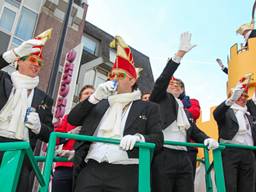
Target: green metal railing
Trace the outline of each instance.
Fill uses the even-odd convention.
[[[49,187],[50,178],[53,162],[61,162],[68,161],[67,158],[59,157],[55,157],[56,138],[65,138],[78,140],[82,141],[99,142],[114,144],[119,144],[121,140],[115,139],[101,138],[97,137],[73,134],[53,132],[50,138],[47,151],[46,156],[33,156],[33,153],[28,142],[12,142],[0,143],[0,151],[4,151],[4,153],[0,167],[0,183],[1,191],[10,192],[15,192],[17,187],[18,181],[24,158],[27,157],[32,167],[39,182],[40,188],[40,192],[47,192]],[[204,153],[205,173],[206,171],[205,177],[207,192],[213,192],[212,180],[210,173],[212,169],[214,169],[216,186],[218,192],[225,192],[225,185],[221,153],[224,148],[239,148],[251,150],[256,150],[256,147],[243,145],[221,143],[218,149],[212,151],[214,163],[210,163],[208,148],[202,144],[170,141],[166,141],[164,145],[171,145],[193,147],[198,147],[203,149]],[[141,142],[134,145],[139,148],[139,192],[150,192],[150,167],[153,151],[156,144]],[[45,162],[43,173],[42,175],[36,162]]]
[[[213,162],[215,163],[210,163],[209,156],[209,151],[205,145],[197,143],[178,142],[172,141],[165,141],[164,144],[167,145],[183,146],[190,147],[195,147],[202,148],[204,153],[205,172],[206,190],[208,192],[213,192],[213,188],[211,176],[211,170],[214,169],[215,173],[215,177],[216,187],[218,192],[225,192],[225,184],[223,170],[222,164],[221,149],[222,151],[225,147],[220,145],[218,149],[213,150]]]
[[[97,142],[101,142],[120,145],[120,140],[116,139],[102,138],[98,137],[81,135],[73,134],[62,133],[56,132],[51,133],[51,134],[49,142],[45,161],[45,165],[43,173],[44,180],[46,185],[42,186],[41,185],[40,192],[47,192],[50,179],[50,174],[52,169],[52,165],[54,160],[54,156],[56,143],[56,139],[59,138],[65,138],[78,140],[83,141]],[[151,159],[153,151],[155,147],[155,144],[151,143],[141,142],[135,144],[135,147],[138,147],[139,149],[139,192],[150,192],[150,171]],[[41,157],[37,159],[44,160],[44,159],[45,158]]]
[[[4,152],[0,168],[0,183],[1,191],[8,192],[15,192],[18,182],[23,162],[25,156],[26,157],[28,158],[37,178],[41,186],[45,186],[45,182],[43,177],[37,164],[32,151],[28,142],[6,142],[4,143],[0,143],[0,151],[4,151]]]

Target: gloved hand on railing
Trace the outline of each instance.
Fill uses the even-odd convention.
[[[219,143],[214,139],[212,138],[208,138],[204,140],[204,145],[208,147],[207,148],[210,150],[211,148],[213,150],[219,147]]]
[[[123,150],[131,150],[133,149],[136,142],[141,141],[145,141],[145,140],[142,135],[138,134],[134,134],[136,135],[126,135],[121,139],[120,146]]]
[[[68,133],[73,134],[79,134],[81,129],[81,126],[79,126],[69,131]]]
[[[74,150],[60,150],[58,153],[59,156],[68,158],[68,160],[72,160],[74,158],[75,152]]]

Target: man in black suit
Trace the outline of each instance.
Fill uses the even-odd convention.
[[[0,69],[16,61],[17,63],[17,70],[10,75],[2,70],[0,72],[0,142],[28,141],[31,145],[32,149],[34,149],[38,139],[48,143],[50,133],[53,129],[52,120],[52,112],[51,112],[53,101],[47,94],[37,88],[39,81],[38,75],[40,71],[42,62],[41,52],[43,42],[40,40],[33,39],[24,42],[18,47],[3,53],[0,57]],[[19,183],[17,187],[17,191],[29,191],[29,180],[28,178],[31,172],[31,166],[29,166],[28,159],[25,159],[23,166]],[[0,152],[0,163],[3,155],[3,152]],[[33,46],[41,46],[37,48]]]
[[[159,104],[160,106],[160,111],[162,122],[162,128],[164,135],[164,140],[187,142],[189,138],[196,142],[203,143],[209,147],[207,148],[213,149],[218,147],[218,142],[210,138],[197,127],[190,113],[184,109],[182,102],[178,99],[181,93],[183,92],[182,85],[177,84],[173,84],[172,78],[174,73],[178,67],[181,59],[184,55],[194,47],[191,43],[191,33],[182,33],[180,41],[180,46],[179,51],[175,54],[173,58],[169,60],[160,77],[156,80],[155,85],[151,94],[150,100]],[[194,192],[193,177],[193,170],[191,161],[190,161],[186,147],[176,146],[164,145],[163,150],[154,158],[152,166],[152,188],[154,192]]]
[[[141,92],[136,87],[137,76],[131,52],[129,48],[120,37],[116,37],[116,39],[110,44],[117,48],[117,57],[115,63],[109,76],[110,81],[104,83],[99,85],[94,94],[84,101],[75,106],[70,113],[68,117],[69,123],[76,126],[82,126],[80,134],[85,135],[96,136],[110,138],[117,138],[121,139],[120,146],[111,144],[101,143],[77,142],[75,158],[74,156],[75,178],[77,175],[75,192],[98,192],[102,191],[117,192],[134,192],[138,191],[138,149],[134,148],[135,143],[141,141],[151,142],[156,144],[156,150],[160,150],[163,143],[163,135],[161,131],[161,123],[158,105],[151,102],[141,101]],[[78,170],[79,166],[83,168]]]
[[[246,104],[248,98],[248,94],[242,83],[238,83],[234,90],[233,88],[232,94],[229,98],[218,106],[214,111],[214,117],[218,125],[219,137],[220,142],[226,143],[247,145],[250,146],[254,146],[256,141],[256,125],[254,120],[253,122],[253,117],[248,113]],[[222,156],[224,173],[226,189],[229,192],[237,191],[238,192],[254,192],[254,177],[255,169],[254,165],[255,159],[255,153],[251,150],[235,148],[225,148],[222,153]]]

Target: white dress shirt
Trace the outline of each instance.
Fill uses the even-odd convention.
[[[167,128],[163,130],[164,140],[167,141],[173,141],[182,142],[186,142],[186,130],[184,129],[179,129],[177,125],[177,121],[176,120],[171,124],[167,127]],[[177,150],[182,150],[187,151],[187,148],[184,146],[165,145],[164,146],[164,147]]]
[[[85,159],[86,163],[89,159],[97,160],[96,161],[100,163],[103,162],[107,162],[113,164],[138,164],[138,159],[130,158],[129,158],[127,153],[126,151],[121,149],[119,145],[113,144],[109,144],[97,142],[91,144],[87,155]],[[120,129],[122,130],[120,132],[123,137],[124,128],[126,123],[126,122],[132,103],[127,107],[127,110],[123,112],[122,117]],[[103,135],[100,130],[101,126],[108,116],[109,108],[105,113],[96,130],[94,134],[94,136],[103,137]]]
[[[13,139],[16,139],[15,135],[17,135],[13,132],[11,132],[9,131],[4,129],[0,129],[0,136]],[[31,107],[34,94],[34,89],[32,89],[30,95],[29,93],[28,99],[27,108]],[[29,133],[28,128],[25,127],[25,123],[24,125],[24,138],[23,136],[24,140],[25,141],[29,141]],[[24,120],[25,122],[25,118],[24,116]]]

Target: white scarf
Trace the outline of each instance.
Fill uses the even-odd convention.
[[[183,131],[184,130],[186,130],[190,128],[190,124],[187,117],[186,113],[185,113],[183,104],[181,100],[176,98],[177,97],[173,97],[175,98],[177,103],[178,103],[178,108],[177,121],[177,125],[179,129]]]
[[[127,105],[133,101],[142,99],[141,98],[141,92],[138,90],[135,91],[131,93],[127,93],[112,95],[108,97],[108,101],[110,105],[107,116],[103,122],[102,123],[100,130],[101,131],[103,132],[103,136],[110,137],[119,137],[120,139],[121,134],[121,130],[120,132],[122,118],[123,110],[126,106]]]
[[[235,103],[230,107],[234,110],[236,118],[237,118],[238,123],[239,127],[239,131],[240,133],[242,132],[246,132],[248,131],[246,127],[247,123],[245,114],[250,114],[247,110],[247,106],[243,107]]]
[[[38,76],[33,78],[25,75],[20,74],[17,70],[11,74],[11,78],[13,85],[13,87],[8,100],[7,102],[0,112],[0,129],[7,130],[8,132],[12,132],[15,136],[16,139],[20,139],[23,140],[25,131],[24,130],[24,121],[26,113],[26,111],[28,107],[28,90],[34,89],[38,85],[39,81],[39,77]]]

